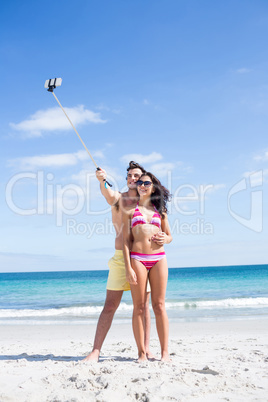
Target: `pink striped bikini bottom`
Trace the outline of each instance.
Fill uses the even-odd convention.
[[[154,254],[144,254],[136,252],[131,252],[129,257],[135,259],[139,261],[145,266],[147,270],[150,270],[157,262],[166,257],[166,256],[165,252],[158,253]]]

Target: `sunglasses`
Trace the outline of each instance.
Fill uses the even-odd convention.
[[[139,180],[136,182],[137,186],[141,186],[144,185],[144,187],[149,187],[153,184],[152,183],[151,181],[145,181]]]

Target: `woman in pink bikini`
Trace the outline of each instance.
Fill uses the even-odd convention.
[[[167,215],[167,209],[166,204],[170,197],[169,192],[152,173],[145,172],[136,183],[140,198],[135,209],[128,210],[123,212],[124,234],[124,241],[123,250],[125,262],[126,276],[130,284],[133,302],[133,315],[132,322],[134,335],[138,349],[138,361],[147,360],[144,344],[144,329],[143,322],[147,280],[149,279],[151,287],[151,299],[156,321],[156,325],[161,347],[161,360],[165,361],[169,361],[168,346],[168,334],[169,330],[168,319],[165,307],[165,297],[168,275],[168,268],[164,248],[164,244],[172,241]]]

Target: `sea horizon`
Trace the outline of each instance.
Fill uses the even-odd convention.
[[[247,267],[264,266],[268,266],[268,263],[259,263],[257,264],[241,264],[219,265],[210,265],[192,266],[186,267],[188,266],[176,267],[168,267],[169,270],[176,269],[189,269],[210,268],[220,268],[225,267],[223,268],[242,267]],[[24,271],[1,271],[0,274],[18,274],[23,273],[21,274],[28,273],[35,273],[64,272],[80,272],[97,271],[95,272],[101,271],[105,271],[109,272],[109,269],[68,269],[64,270],[50,270]]]

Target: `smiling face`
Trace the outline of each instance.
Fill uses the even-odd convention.
[[[137,168],[132,168],[134,169],[130,169],[127,174],[127,185],[129,189],[135,189],[137,188],[136,183],[138,179],[139,179],[142,174],[142,173],[141,169]]]
[[[154,192],[154,187],[151,179],[150,176],[146,175],[144,175],[138,180],[137,185],[137,190],[140,196],[140,197],[149,196]]]

